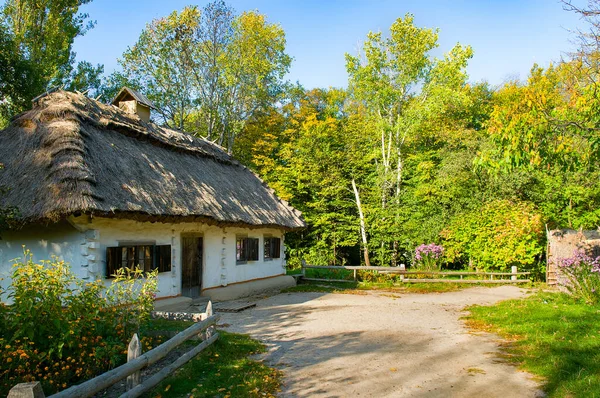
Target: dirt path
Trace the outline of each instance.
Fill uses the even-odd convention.
[[[513,286],[503,286],[495,288],[474,288],[445,294],[396,294],[370,293],[366,295],[303,293],[282,294],[259,301],[256,308],[235,314],[222,314],[221,323],[229,324],[228,331],[247,333],[265,343],[270,349],[264,360],[283,370],[285,375],[282,397],[500,397],[528,397],[543,396],[528,375],[497,359],[498,347],[492,336],[470,335],[459,318],[464,307],[471,304],[490,304],[501,300],[523,296],[525,291]]]

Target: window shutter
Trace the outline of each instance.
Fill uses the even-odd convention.
[[[257,238],[248,238],[249,253],[248,254],[248,260],[253,261],[258,261],[259,257],[258,255],[259,249],[259,239]]]
[[[106,258],[106,278],[111,278],[115,274],[117,269],[121,267],[121,247],[107,247]]]
[[[171,245],[156,245],[155,248],[155,263],[154,268],[157,268],[159,273],[162,272],[167,272],[171,270]]]
[[[272,238],[271,247],[271,257],[274,258],[280,258],[281,248],[281,239],[279,238]]]

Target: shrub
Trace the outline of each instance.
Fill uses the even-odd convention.
[[[590,304],[594,304],[600,302],[600,257],[593,258],[582,251],[576,251],[572,257],[560,260],[558,264],[558,283],[575,297],[581,299]]]
[[[469,263],[480,269],[487,271],[508,271],[512,265],[518,266],[523,270],[529,270],[539,272],[539,260],[544,250],[543,239],[543,226],[540,215],[531,204],[522,202],[513,202],[506,200],[495,200],[484,205],[476,211],[460,215],[454,218],[448,227],[441,232],[443,238],[447,262]]]
[[[441,268],[442,258],[444,251],[443,247],[434,243],[429,244],[423,244],[419,246],[415,249],[415,260],[414,264],[416,268],[420,270],[431,271],[439,271]]]
[[[133,333],[149,318],[157,286],[156,273],[143,276],[141,271],[120,270],[107,288],[101,280],[87,282],[74,275],[66,263],[55,258],[51,261],[33,262],[31,253],[25,251],[25,261],[14,263],[11,286],[4,292],[0,291],[1,296],[13,304],[0,304],[0,395],[6,395],[11,387],[18,383],[36,380],[41,382],[46,393],[56,392],[82,380],[92,377],[124,362],[128,343]]]

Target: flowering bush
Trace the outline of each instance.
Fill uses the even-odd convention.
[[[442,259],[441,261],[444,252],[443,247],[434,243],[430,244],[423,244],[417,247],[415,251],[415,264],[418,269],[429,271],[433,271],[441,269]]]
[[[144,276],[141,271],[120,270],[107,288],[101,280],[87,282],[74,275],[66,263],[57,259],[34,263],[30,252],[25,252],[26,261],[13,264],[12,285],[5,291],[0,291],[3,298],[13,302],[9,305],[0,303],[0,396],[5,396],[10,388],[18,383],[36,380],[41,382],[46,393],[53,393],[80,381],[94,376],[118,365],[126,359],[127,345],[132,335],[149,316],[157,286],[156,273]]]
[[[576,297],[577,297],[591,304],[600,302],[600,257],[593,258],[582,251],[576,251],[573,257],[568,258],[561,260],[558,264],[558,283]]]

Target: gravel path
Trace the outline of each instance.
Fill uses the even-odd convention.
[[[543,396],[530,376],[497,359],[499,348],[491,335],[470,334],[460,319],[464,306],[472,304],[490,304],[501,300],[524,296],[525,291],[512,285],[493,288],[473,288],[444,294],[406,294],[370,292],[364,295],[309,293],[293,293],[281,294],[258,301],[256,308],[237,313],[223,313],[221,321],[228,331],[246,333],[266,343],[270,350],[264,357],[266,362],[284,371],[284,384],[281,397],[396,397],[530,397]]]

